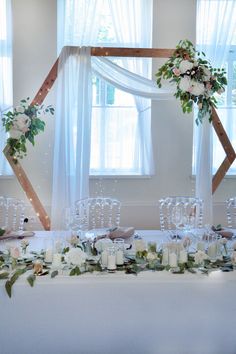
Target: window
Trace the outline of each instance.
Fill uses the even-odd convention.
[[[12,107],[12,50],[11,27],[11,2],[7,0],[0,0],[0,118],[2,113]],[[0,175],[12,175],[12,171],[6,160],[6,159],[2,152],[6,142],[6,135],[3,129],[0,126]]]
[[[225,67],[227,72],[227,79],[228,83],[226,87],[226,91],[222,94],[216,96],[218,102],[217,107],[217,111],[225,130],[235,150],[236,150],[236,5],[234,1],[230,0],[226,1],[216,0],[198,0],[197,13],[197,42],[201,49],[205,52],[207,57],[215,67]],[[226,156],[223,148],[213,128],[213,160],[212,173],[214,174]],[[195,174],[196,157],[195,154],[195,142],[197,141],[198,127],[194,127],[193,162],[193,173]],[[236,175],[236,161],[228,171],[226,175]]]
[[[121,91],[110,85],[98,77],[93,76],[92,82],[93,92],[91,143],[90,175],[149,175],[152,167],[148,168],[146,162],[144,169],[142,158],[142,151],[147,151],[141,146],[148,143],[140,139],[140,126],[138,110],[137,110],[135,98],[131,95]],[[58,25],[58,38],[59,47],[65,45],[83,45],[127,47],[146,46],[139,38],[140,34],[134,33],[128,33],[128,31],[135,31],[135,26],[131,27],[129,19],[124,19],[123,23],[119,24],[117,20],[113,18],[114,14],[114,2],[119,7],[120,4],[124,7],[124,2],[104,0],[92,1],[66,1],[59,0],[59,6],[64,6],[64,16],[59,10],[58,20],[58,24],[64,23],[64,33],[60,32],[63,26]],[[126,59],[108,58],[119,65],[126,66],[130,71],[134,70],[133,59]],[[87,23],[83,24],[83,21],[91,22],[91,13],[92,3],[95,7],[91,33],[87,32]],[[151,1],[143,0],[134,1],[132,0],[128,3],[137,5],[137,9],[142,2],[145,5]],[[138,30],[140,33],[141,19],[142,11],[136,19],[139,23]],[[128,16],[127,2],[125,6],[125,11],[121,10],[124,16]],[[117,27],[122,26],[126,28],[126,33],[122,33],[122,29]],[[147,33],[151,33],[151,28],[152,24],[149,20],[150,29]],[[79,4],[81,10],[77,12]],[[151,120],[147,120],[147,127],[150,121]],[[147,112],[150,116],[150,108]],[[84,16],[79,16],[82,12]]]

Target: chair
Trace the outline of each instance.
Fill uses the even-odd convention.
[[[106,197],[98,197],[94,198],[88,198],[76,201],[75,204],[75,216],[76,220],[75,222],[79,225],[79,229],[84,230],[104,229],[104,228],[108,229],[114,228],[119,226],[120,222],[120,213],[121,203],[117,199]]]
[[[187,229],[199,227],[202,227],[203,203],[201,199],[193,197],[185,196],[175,196],[163,198],[159,200],[160,220],[160,224],[161,230],[170,230],[174,228],[177,229]]]
[[[229,228],[236,228],[236,197],[231,197],[226,200],[226,207],[227,223]]]
[[[12,231],[22,231],[23,229],[24,221],[25,203],[22,201],[18,199],[9,197],[0,196],[0,227],[4,229],[8,229]]]

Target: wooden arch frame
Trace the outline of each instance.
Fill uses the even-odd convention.
[[[45,210],[23,168],[18,160],[16,161],[9,153],[9,147],[7,144],[3,151],[15,174],[18,180],[26,194],[45,230],[50,230],[50,219]],[[213,107],[212,122],[213,126],[221,144],[225,152],[226,156],[217,171],[212,180],[212,193],[214,193],[224,177],[226,173],[235,159],[236,156],[235,151],[224,129],[216,110]],[[126,57],[139,57],[162,58],[168,58],[173,54],[174,50],[170,49],[134,48],[91,47],[91,55],[94,56]],[[57,77],[58,63],[58,57],[33,100],[30,104],[42,104],[44,100],[54,83]]]

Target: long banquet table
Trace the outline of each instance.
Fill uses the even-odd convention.
[[[172,274],[166,271],[160,272],[144,272],[136,275],[126,275],[120,272],[113,274],[86,274],[76,277],[60,275],[53,279],[47,276],[43,277],[38,277],[32,289],[26,281],[26,275],[21,276],[14,285],[12,299],[8,298],[4,288],[4,281],[0,281],[0,354],[7,354],[166,354],[236,354],[236,272],[224,273],[220,271],[212,272],[209,276],[202,274]],[[148,240],[160,240],[160,232],[152,231],[141,231],[141,235]],[[39,232],[32,238],[31,245],[39,244],[48,233]]]

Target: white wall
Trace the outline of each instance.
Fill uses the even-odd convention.
[[[155,102],[152,106],[152,127],[156,175],[150,178],[94,179],[90,181],[91,195],[113,195],[122,201],[122,224],[135,226],[137,228],[157,228],[159,224],[159,216],[157,204],[159,198],[168,195],[194,195],[195,183],[191,177],[192,137],[192,115],[183,115],[178,102],[173,99],[172,101]],[[13,0],[14,38],[14,101],[17,105],[19,100],[28,96],[33,98],[56,58],[56,0]],[[155,22],[153,31],[154,47],[165,48],[174,48],[180,39],[188,38],[194,42],[195,38],[195,26],[196,0],[154,0],[154,18]],[[28,155],[23,164],[41,200],[48,211],[50,210],[54,118],[48,117],[46,121],[46,132],[37,137],[35,148],[28,146]],[[216,207],[215,223],[225,222],[223,201],[229,196],[234,194],[236,179],[226,179],[221,185],[215,194],[214,199]],[[14,177],[10,179],[0,179],[0,195],[10,195],[25,198],[24,194],[17,180]],[[47,97],[46,104],[55,104],[55,90],[53,89]],[[162,60],[155,60],[153,66],[154,74]]]

